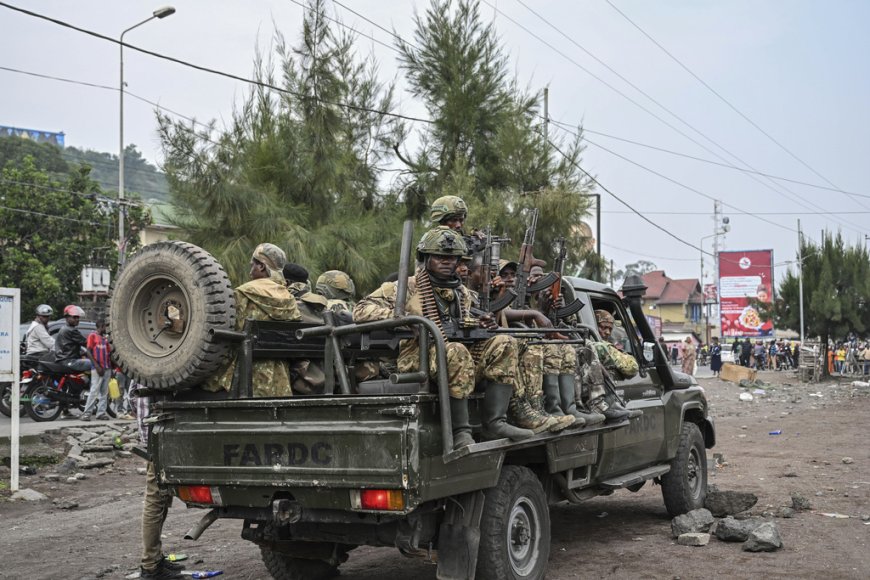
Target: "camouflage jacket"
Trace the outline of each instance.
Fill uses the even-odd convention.
[[[624,380],[634,377],[639,371],[637,360],[632,355],[622,352],[608,342],[594,342],[592,345],[600,361],[607,371],[614,375],[613,379],[620,380]]]
[[[355,322],[366,322],[394,318],[394,310],[397,299],[397,282],[386,282],[379,288],[358,302],[353,309],[353,317]],[[423,316],[423,307],[420,295],[417,288],[416,278],[412,276],[408,280],[405,308],[405,314]],[[460,285],[455,291],[462,302],[463,310],[467,312],[472,304],[472,293],[464,286]],[[436,288],[432,289],[436,292],[444,292]]]

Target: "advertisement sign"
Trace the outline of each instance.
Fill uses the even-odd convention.
[[[773,300],[773,250],[754,250],[752,251],[732,251],[719,253],[719,287],[721,330],[722,336],[755,338],[773,336],[773,322],[768,319],[763,319],[760,310],[753,304],[758,302],[772,304]]]
[[[29,139],[38,142],[46,142],[54,144],[60,147],[64,147],[65,135],[62,131],[58,133],[53,132],[5,126],[0,126],[0,137],[15,136],[22,138]]]
[[[718,286],[714,283],[704,284],[704,304],[714,304],[718,303]]]

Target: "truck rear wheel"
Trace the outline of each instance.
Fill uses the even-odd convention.
[[[670,471],[661,477],[662,494],[667,511],[673,517],[704,507],[707,484],[707,466],[704,440],[697,425],[686,421],[683,425],[679,444],[676,455],[672,461]]]
[[[530,579],[540,579],[544,577],[547,569],[551,541],[549,509],[541,483],[531,470],[525,467],[508,465],[503,467],[498,483],[495,487],[485,491],[486,500],[480,526],[481,536],[476,575],[479,580]]]
[[[274,580],[323,580],[337,576],[337,568],[321,560],[309,560],[292,557],[275,551],[261,545],[261,556],[264,564]]]
[[[166,390],[180,390],[197,384],[217,371],[226,358],[230,345],[215,338],[208,332],[212,329],[233,329],[235,322],[235,305],[232,287],[223,268],[208,252],[192,244],[170,240],[146,246],[130,259],[115,281],[109,306],[109,337],[119,365],[127,376],[148,387]]]

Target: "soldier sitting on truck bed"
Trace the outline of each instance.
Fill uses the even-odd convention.
[[[580,425],[590,426],[604,422],[607,417],[597,412],[587,413],[579,409],[576,397],[575,375],[577,368],[577,355],[575,345],[571,344],[548,343],[543,345],[543,377],[542,386],[544,394],[544,407],[547,413],[558,416],[563,415],[573,416]],[[553,306],[549,288],[530,295],[530,308],[540,314],[535,320],[536,325],[542,327],[551,327],[552,323],[545,313]],[[544,276],[544,269],[539,266],[531,266],[528,282],[532,285]]]
[[[349,275],[342,271],[338,270],[330,270],[322,274],[318,278],[315,284],[315,293],[326,298],[328,302],[327,307],[335,313],[346,312],[351,312],[353,307],[353,300],[355,297],[355,284]]]
[[[510,438],[516,440],[532,437],[534,432],[508,424],[506,416],[511,397],[517,386],[517,341],[508,335],[496,335],[469,347],[459,342],[446,342],[446,350],[451,414],[453,425],[454,449],[474,443],[471,435],[467,399],[474,390],[477,381],[487,380],[482,410],[483,436],[488,439]],[[448,228],[441,227],[426,232],[417,246],[417,258],[423,264],[408,281],[405,309],[406,314],[428,317],[442,330],[456,319],[462,320],[470,317],[471,294],[460,282],[455,273],[460,258],[467,249],[460,234]],[[397,297],[397,283],[389,282],[357,303],[353,313],[356,323],[393,318]],[[408,339],[401,344],[397,364],[399,372],[414,372],[419,363],[419,343],[417,339]],[[491,314],[478,318],[478,324],[485,328],[496,328],[497,324]],[[433,346],[430,356],[430,377],[436,373],[436,359]]]
[[[257,246],[251,259],[250,280],[234,290],[236,309],[236,330],[243,330],[246,320],[270,320],[297,321],[302,318],[295,299],[286,286],[282,270],[287,258],[282,250],[271,243],[264,243]],[[287,361],[266,359],[254,361],[252,371],[253,397],[268,397],[291,396],[291,391]],[[230,390],[235,367],[234,358],[224,370],[202,385],[203,389],[211,391]]]
[[[580,373],[584,383],[589,388],[588,401],[588,408],[604,415],[608,422],[616,422],[643,414],[638,410],[627,410],[616,400],[615,395],[606,391],[604,373],[608,373],[618,380],[629,379],[638,373],[638,361],[630,354],[622,352],[609,342],[614,325],[614,317],[609,311],[599,309],[594,312],[602,341],[588,344],[581,353],[582,367]]]

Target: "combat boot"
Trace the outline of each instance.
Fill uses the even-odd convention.
[[[475,443],[474,439],[472,438],[467,399],[460,399],[449,397],[452,426],[453,442],[453,449],[455,450]]]
[[[622,404],[616,401],[610,403],[610,408],[614,408],[617,410],[626,412],[628,414],[628,418],[635,418],[643,415],[643,411],[638,409],[629,409],[625,408]]]
[[[578,426],[589,426],[599,424],[605,421],[605,416],[597,413],[584,413],[578,409],[575,398],[575,377],[570,374],[562,374],[558,376],[560,399],[561,405],[567,414],[575,417]]]
[[[528,429],[537,434],[551,429],[557,422],[556,418],[539,412],[532,406],[526,398],[516,396],[511,399],[509,407],[509,417],[512,423],[522,428]]]
[[[561,407],[561,398],[558,375],[550,374],[544,374],[542,384],[544,396],[544,410],[549,414],[555,416],[564,416],[565,412]]]
[[[528,429],[521,428],[511,425],[507,421],[507,412],[513,392],[513,386],[508,384],[491,383],[486,387],[483,405],[482,422],[483,426],[482,433],[484,438],[491,440],[505,438],[509,438],[513,440],[521,440],[530,438],[534,436],[534,432]]]
[[[557,432],[562,430],[575,424],[576,421],[573,415],[569,415],[555,416],[547,414],[544,410],[544,398],[543,391],[538,391],[528,397],[528,400],[533,409],[538,413],[555,419],[555,423],[549,428],[549,432]]]

